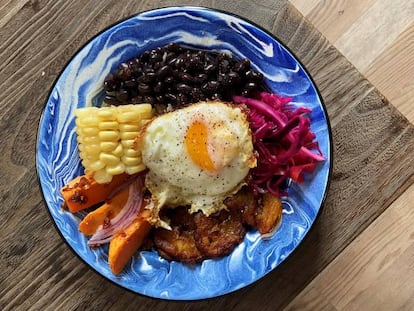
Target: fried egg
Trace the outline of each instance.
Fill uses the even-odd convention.
[[[190,212],[202,211],[207,216],[226,207],[223,203],[225,198],[237,192],[246,182],[246,177],[250,169],[256,165],[251,134],[249,124],[243,111],[238,107],[219,102],[201,102],[160,116],[148,123],[141,134],[139,143],[142,155],[142,161],[149,170],[146,177],[145,183],[152,195],[153,223],[158,226],[169,227],[159,217],[159,211],[164,207],[174,207],[184,205],[190,206]]]

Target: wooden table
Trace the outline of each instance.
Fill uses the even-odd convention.
[[[2,93],[0,101],[0,140],[2,144],[0,191],[1,200],[0,285],[0,310],[69,310],[73,309],[90,310],[114,309],[153,310],[273,310],[284,308],[292,309],[336,309],[329,301],[329,294],[342,286],[346,288],[358,272],[352,269],[369,249],[354,247],[350,255],[355,261],[341,261],[343,252],[349,252],[348,245],[359,237],[381,215],[387,212],[390,206],[414,181],[414,126],[402,115],[287,1],[279,0],[251,1],[150,1],[20,1],[14,2],[0,1],[0,82]],[[253,285],[226,296],[197,302],[174,302],[150,299],[121,289],[94,273],[71,252],[56,231],[49,217],[39,189],[35,168],[35,155],[37,125],[49,91],[58,74],[75,51],[102,29],[120,19],[146,9],[175,4],[201,5],[226,10],[248,18],[272,32],[295,53],[312,75],[326,105],[333,131],[334,159],[332,180],[325,205],[312,230],[295,252],[274,271]],[[383,247],[390,247],[380,238],[396,234],[391,224],[370,235]],[[402,222],[407,228],[407,240],[413,239],[411,224]],[[405,304],[405,309],[413,309],[414,303],[412,299]],[[356,300],[349,308],[358,309],[362,304]],[[396,300],[389,308],[400,306]],[[405,285],[414,289],[413,281]],[[382,267],[387,266],[389,261],[383,260]],[[335,282],[337,274],[340,283]],[[402,218],[406,215],[394,215]]]

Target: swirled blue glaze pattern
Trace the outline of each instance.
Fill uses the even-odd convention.
[[[177,300],[193,300],[217,296],[237,290],[259,279],[276,267],[294,250],[309,230],[321,206],[327,186],[331,159],[330,135],[327,117],[313,82],[294,56],[274,38],[256,26],[233,15],[197,7],[172,7],[145,12],[124,21],[102,32],[82,48],[72,59],[59,77],[51,92],[43,113],[38,131],[37,167],[40,183],[49,212],[59,231],[71,248],[91,267],[106,278],[132,291],[153,297]],[[78,224],[83,214],[73,215],[61,209],[62,200],[58,190],[67,182],[82,172],[78,155],[74,124],[74,110],[79,107],[100,104],[104,78],[123,61],[130,59],[146,50],[167,44],[173,41],[191,47],[205,50],[228,51],[240,58],[245,57],[251,60],[252,65],[264,74],[267,84],[274,93],[293,97],[293,102],[312,109],[312,129],[315,133],[327,160],[319,166],[317,172],[303,184],[290,187],[288,197],[284,199],[283,219],[279,228],[272,237],[264,239],[256,231],[249,232],[242,243],[229,256],[216,260],[207,260],[199,265],[187,265],[162,259],[156,252],[144,251],[137,254],[120,275],[114,277],[107,264],[107,248],[90,249],[87,245],[87,240],[78,230]]]

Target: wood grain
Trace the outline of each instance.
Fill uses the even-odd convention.
[[[381,216],[379,220],[381,227],[375,221],[348,247],[352,249],[360,249],[366,247],[362,253],[365,259],[375,257],[375,259],[369,262],[362,260],[357,261],[353,259],[357,254],[350,255],[346,250],[336,258],[334,268],[327,268],[322,273],[323,277],[319,277],[306,287],[291,305],[291,309],[309,309],[327,305],[334,310],[347,310],[351,309],[370,310],[374,309],[383,310],[412,310],[414,306],[412,290],[413,286],[409,280],[413,275],[412,259],[404,252],[390,251],[389,247],[379,248],[370,247],[377,240],[373,240],[373,233],[376,229],[379,234],[388,235],[390,230],[394,232],[392,243],[394,249],[406,249],[405,226],[399,226],[399,221],[395,217]],[[380,0],[347,1],[295,0],[299,9],[315,26],[324,35],[335,45],[341,36],[347,36],[348,50],[359,49],[358,45],[360,41],[361,33],[371,31],[377,27],[392,30],[394,39],[381,42],[380,48],[382,53],[364,54],[364,65],[359,68],[369,81],[381,91],[410,121],[414,123],[414,66],[414,39],[414,14],[410,15],[404,23],[410,24],[405,28],[400,26],[395,29],[394,20],[407,18],[406,11],[401,17],[398,8],[400,1],[392,2],[397,7],[392,10],[384,9],[380,15],[374,5],[375,1],[377,8],[383,5]],[[395,262],[380,274],[376,273],[363,273],[357,276],[355,283],[348,279],[340,285],[326,285],[327,278],[333,279],[337,278],[337,272],[347,268],[352,261],[354,271],[364,271],[377,272],[377,264],[379,262]],[[414,223],[414,216],[408,212],[412,205],[412,188],[409,189],[383,215],[389,215],[390,210],[396,209],[407,211],[403,216],[406,223]],[[363,38],[369,46],[385,34],[376,32]],[[358,25],[368,16],[373,23],[370,30],[361,29]],[[302,10],[302,2],[314,8],[310,11]],[[402,5],[412,5],[412,1],[406,1]],[[316,288],[324,289],[316,293]],[[324,294],[327,288],[330,295]],[[310,297],[318,298],[311,302]],[[333,290],[329,291],[330,286],[334,286]]]
[[[392,103],[395,106],[406,116],[411,123],[414,123],[414,16],[410,25],[405,29],[396,39],[391,46],[384,50],[378,57],[374,59],[366,70],[365,75]]]
[[[413,305],[414,289],[411,282],[414,276],[414,230],[412,223],[414,216],[414,211],[411,206],[414,199],[414,185],[407,190],[406,195],[402,196],[396,201],[361,235],[317,277],[295,299],[286,310],[313,310],[321,304],[328,303],[337,310],[380,310],[403,309],[405,303],[408,311]],[[409,266],[401,270],[401,264]]]
[[[17,2],[0,2],[0,6],[15,11],[0,29],[0,83],[3,95],[0,99],[0,138],[4,150],[0,157],[2,176],[0,183],[2,229],[0,239],[0,310],[28,309],[41,310],[94,310],[111,309],[128,310],[252,310],[275,310],[287,305],[311,280],[319,274],[414,181],[414,128],[296,9],[283,0],[247,1],[106,1],[45,1],[29,1],[19,9]],[[248,18],[272,32],[293,51],[308,69],[322,94],[331,122],[334,141],[334,163],[332,180],[326,203],[314,227],[298,249],[277,269],[255,284],[239,291],[219,298],[196,302],[171,302],[152,299],[131,293],[116,286],[94,273],[73,254],[61,240],[49,218],[38,187],[35,170],[35,148],[37,124],[50,88],[61,70],[78,48],[102,29],[120,19],[149,8],[176,4],[188,4],[208,6],[230,11]],[[327,302],[323,305],[328,311],[335,306]]]
[[[361,16],[374,4],[376,0],[347,0],[335,1],[325,0],[321,1],[305,1],[309,5],[313,4],[312,10],[307,13],[301,9],[298,10],[307,17],[318,30],[323,30],[323,34],[330,42],[334,43],[343,35],[347,32],[347,31],[356,21],[365,19]],[[354,33],[352,30],[351,32],[352,36]]]
[[[369,65],[371,60],[377,57],[386,47],[390,45],[409,24],[414,14],[414,0],[397,0],[384,0],[377,1],[355,22],[351,26],[334,44],[358,69],[364,72]],[[382,23],[376,22],[382,18]]]

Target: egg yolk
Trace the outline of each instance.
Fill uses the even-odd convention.
[[[186,133],[185,140],[185,144],[188,154],[195,165],[207,171],[212,172],[216,171],[216,169],[213,161],[210,157],[208,150],[208,129],[206,125],[202,122],[198,121],[194,121],[189,127]]]

